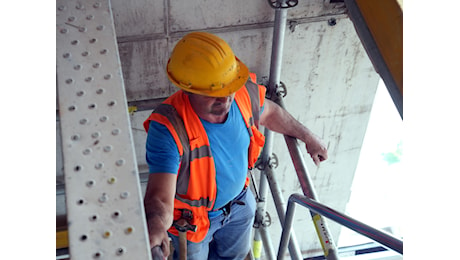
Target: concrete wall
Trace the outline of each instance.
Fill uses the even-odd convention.
[[[288,25],[295,25],[286,30],[281,81],[287,86],[286,107],[295,117],[324,139],[329,149],[329,159],[317,169],[304,149],[304,156],[320,201],[337,210],[344,212],[350,195],[350,190],[379,77],[368,58],[355,31],[352,23],[348,18],[343,3],[324,5],[322,0],[300,1],[298,6],[288,10]],[[273,29],[274,12],[265,0],[235,0],[231,1],[217,0],[213,1],[201,0],[173,1],[165,0],[113,0],[112,4],[120,56],[128,101],[135,105],[138,101],[161,100],[178,90],[168,82],[165,72],[165,66],[172,48],[179,38],[190,31],[201,30],[215,33],[227,41],[237,56],[260,78],[268,77]],[[274,151],[280,160],[279,167],[275,170],[286,201],[291,193],[302,193],[282,135],[275,134]],[[295,228],[298,241],[305,256],[321,254],[321,248],[307,211],[299,207],[295,216]],[[132,113],[131,120],[137,159],[141,173],[146,171],[145,152],[145,133],[141,123],[150,115],[150,110]],[[269,199],[268,210],[272,218],[271,235],[276,249],[281,233],[273,203]],[[62,159],[60,155],[60,140],[57,136],[57,182],[62,184]],[[65,214],[65,195],[57,195],[57,215]],[[339,225],[329,222],[333,237],[337,241],[340,231]],[[332,26],[328,22],[332,17],[337,22]]]

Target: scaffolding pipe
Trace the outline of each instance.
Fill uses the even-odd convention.
[[[274,173],[271,167],[268,167],[265,172],[269,184],[276,208],[281,225],[283,227],[285,219],[286,204],[282,196],[282,193],[274,175]],[[290,232],[289,247],[289,252],[292,259],[299,260],[303,260],[301,253],[296,237],[294,232]]]
[[[265,223],[266,202],[266,198],[268,193],[268,184],[266,176],[263,169],[261,171],[259,183],[259,192],[256,196],[257,202],[257,206],[255,220],[256,228],[254,232],[253,251],[254,257],[256,260],[260,259],[261,251],[260,243],[262,243],[266,253],[267,259],[271,260],[275,259],[275,254],[270,235],[269,235],[264,223]],[[264,136],[265,134],[265,144],[261,154],[261,164],[265,166],[269,164],[269,158],[273,148],[273,132],[265,128]]]
[[[263,227],[259,230],[261,231],[260,233],[263,243],[266,254],[266,259],[271,259],[269,260],[275,259],[276,253],[275,255],[274,249],[272,245],[272,240],[267,228]]]
[[[317,200],[316,193],[311,180],[309,176],[303,156],[296,138],[284,135],[285,140],[299,180],[304,195],[312,199]],[[327,260],[334,260],[339,259],[338,255],[337,248],[329,231],[327,224],[321,216],[321,215],[310,212],[315,226],[316,231],[322,247],[324,254]],[[282,97],[278,96],[278,98],[274,101],[279,105],[284,109],[285,109],[284,103]]]
[[[266,209],[266,196],[268,191],[267,186],[267,179],[263,168],[261,171],[259,187],[259,197],[257,203],[257,207],[255,220],[256,228],[254,232],[254,241],[253,252],[256,260],[260,258],[260,241],[262,240],[265,251],[268,259],[271,260],[275,259],[275,255],[270,236],[264,224],[264,221]],[[281,67],[281,53],[283,46],[284,33],[286,25],[287,15],[287,10],[277,9],[275,11],[275,19],[273,33],[272,48],[270,69],[268,89],[267,90],[268,97],[272,97],[275,92],[277,82],[279,82]],[[264,136],[265,134],[265,144],[261,156],[261,162],[264,168],[268,165],[270,156],[272,153],[273,145],[272,140],[273,136],[273,132],[265,128]]]
[[[305,196],[298,194],[292,194],[289,199],[285,222],[284,223],[282,236],[278,253],[278,255],[282,254],[286,249],[289,232],[287,231],[291,229],[295,206],[296,203],[308,208],[308,209],[326,217],[371,239],[403,255],[403,241],[391,235],[374,228],[337,211],[321,204]]]
[[[287,9],[275,9],[275,21],[273,33],[272,46],[271,59],[269,79],[268,87],[268,91],[271,98],[273,93],[275,93],[277,85],[280,83],[281,68],[282,62],[282,54],[284,46],[284,39],[287,21]]]
[[[273,32],[273,37],[271,59],[269,80],[267,93],[269,98],[273,98],[276,88],[280,81],[282,54],[284,41],[284,37],[287,21],[287,9],[281,9],[279,8],[275,10],[275,20]],[[268,179],[272,191],[277,189],[274,181],[270,181],[273,177],[271,170],[268,166],[269,162],[269,158],[272,152],[273,144],[272,145],[273,132],[265,128],[266,143],[262,153],[262,164],[264,168],[261,172],[260,190],[261,196],[266,197],[266,188],[266,183]],[[274,259],[275,255],[273,247],[268,235],[269,234],[261,233],[265,250],[268,254],[268,259]],[[289,246],[290,254],[296,259],[302,259],[299,247],[298,246],[294,234],[292,233]],[[281,211],[279,208],[284,206],[280,194],[272,192],[276,207],[277,207],[278,215],[282,226],[284,219],[284,207]],[[265,201],[258,203],[257,216],[262,222],[265,216],[260,214],[265,213],[266,205]],[[267,232],[264,225],[259,225],[260,229],[255,232],[254,244],[260,236],[259,232]]]

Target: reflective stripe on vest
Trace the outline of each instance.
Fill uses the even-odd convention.
[[[166,117],[174,128],[179,138],[183,148],[181,156],[181,163],[177,174],[176,193],[175,198],[191,206],[196,207],[204,206],[210,208],[212,205],[213,201],[203,198],[196,200],[189,200],[177,195],[186,195],[188,190],[190,175],[190,162],[196,159],[207,157],[211,157],[211,152],[210,147],[206,145],[190,150],[190,144],[183,120],[180,117],[176,109],[172,105],[163,103],[154,109],[153,113],[157,113]]]
[[[212,208],[214,200],[202,197],[196,200],[191,200],[180,195],[187,195],[190,179],[190,164],[193,160],[211,156],[211,148],[207,145],[195,148],[191,151],[189,139],[185,127],[184,122],[175,108],[171,105],[162,103],[154,110],[152,114],[159,114],[166,117],[176,132],[182,146],[182,152],[180,152],[181,163],[177,174],[176,189],[176,193],[175,197],[176,199],[193,207],[199,207],[204,206],[208,208]]]
[[[260,110],[260,105],[259,90],[258,85],[257,85],[250,80],[248,80],[246,84],[246,87],[250,96],[251,105],[252,111],[252,116],[250,119],[250,125],[254,125],[258,128],[259,128]]]

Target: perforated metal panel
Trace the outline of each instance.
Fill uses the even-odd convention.
[[[57,0],[57,76],[59,107],[61,123],[64,164],[70,254],[72,259],[150,259],[150,252],[140,186],[124,87],[110,4],[109,0],[79,1],[71,1]]]

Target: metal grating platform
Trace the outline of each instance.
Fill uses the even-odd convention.
[[[56,34],[57,38],[57,77],[59,108],[61,124],[65,176],[67,217],[69,232],[69,244],[71,259],[150,259],[150,252],[140,186],[124,87],[110,3],[108,0],[83,1],[73,1],[57,0]]]

